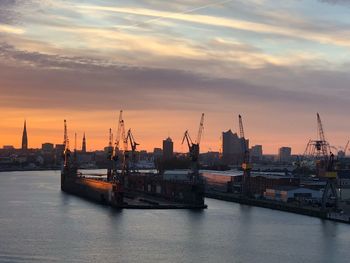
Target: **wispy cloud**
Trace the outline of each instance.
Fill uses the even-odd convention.
[[[332,32],[323,33],[313,32],[302,28],[286,27],[261,23],[251,22],[246,20],[236,19],[230,19],[223,17],[193,14],[177,13],[156,10],[137,8],[101,6],[87,5],[78,5],[77,7],[81,9],[85,9],[97,11],[103,11],[129,14],[152,17],[156,17],[152,20],[146,20],[145,23],[156,22],[159,18],[176,20],[199,24],[210,26],[214,26],[230,28],[238,30],[243,30],[257,33],[270,34],[274,34],[292,38],[302,39],[324,43],[345,46],[350,46],[350,42],[347,38],[341,37],[341,32],[332,33]],[[142,23],[133,25],[120,28],[138,27],[142,25]],[[115,26],[118,28],[121,26]]]
[[[22,34],[26,31],[25,30],[21,28],[8,25],[2,24],[0,24],[0,32],[15,34]]]
[[[155,0],[123,1],[75,0],[2,0],[0,4],[0,88],[1,110],[15,112],[20,115],[29,112],[56,112],[55,118],[60,118],[62,114],[78,112],[95,111],[95,119],[109,125],[103,115],[120,108],[132,110],[135,116],[149,110],[155,117],[162,115],[162,121],[167,122],[167,112],[176,112],[171,118],[187,116],[204,111],[212,112],[216,118],[211,127],[217,128],[211,136],[211,141],[231,120],[232,112],[249,112],[254,125],[274,127],[281,134],[290,134],[290,130],[299,133],[308,123],[305,116],[321,109],[330,114],[348,130],[347,124],[343,120],[350,109],[346,99],[350,94],[348,89],[350,60],[349,19],[342,5],[349,1],[326,1],[336,4],[332,6],[316,1],[238,0],[233,1],[189,0],[159,1]],[[288,114],[288,119],[305,119],[299,129],[284,124]],[[140,126],[140,131],[146,134],[149,130]],[[261,138],[266,137],[267,132],[261,132]]]

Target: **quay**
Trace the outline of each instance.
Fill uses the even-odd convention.
[[[260,199],[255,199],[251,198],[243,197],[237,194],[217,192],[209,191],[205,191],[205,197],[225,201],[239,203],[239,204],[253,206],[293,213],[314,217],[320,218],[321,219],[334,221],[344,223],[350,224],[350,216],[346,214],[337,213],[335,212],[323,211],[320,209],[309,206],[300,206],[293,204],[279,202],[275,201]]]

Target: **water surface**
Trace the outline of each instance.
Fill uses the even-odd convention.
[[[8,172],[0,173],[0,262],[261,262],[350,262],[350,225],[326,221],[310,217],[266,209],[246,206],[212,199],[206,199],[209,209],[202,211],[176,210],[127,210],[119,211],[60,192],[60,173],[53,171],[42,171],[38,172]]]

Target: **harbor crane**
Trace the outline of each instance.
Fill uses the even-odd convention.
[[[131,148],[131,152],[132,156],[131,158],[132,170],[135,171],[136,163],[136,149],[139,144],[136,142],[132,133],[131,129],[129,129],[127,133],[127,135],[125,139],[128,144],[129,141]]]
[[[340,146],[336,147],[331,147],[337,150],[337,154],[338,158],[345,158],[346,156],[347,151],[349,146],[349,143],[350,141],[348,140],[345,146],[345,147]]]
[[[197,180],[199,173],[199,162],[198,162],[200,150],[200,144],[204,128],[204,113],[202,113],[198,131],[197,138],[197,139],[193,142],[188,131],[189,130],[186,130],[183,137],[182,143],[182,145],[186,139],[186,141],[188,146],[190,159],[191,159],[191,174],[193,181]]]
[[[328,162],[328,153],[331,152],[331,147],[329,143],[327,141],[325,137],[323,125],[320,116],[318,112],[317,115],[317,131],[318,139],[316,140],[309,140],[309,141],[305,150],[304,154],[303,159],[312,158],[316,158],[314,159],[324,161]]]
[[[122,166],[121,179],[124,183],[124,181],[125,176],[129,173],[129,161],[128,142],[127,135],[126,133],[124,120],[122,120],[120,124],[120,131],[122,143],[122,155],[123,157],[122,162]]]
[[[250,155],[248,143],[245,137],[243,123],[242,117],[243,116],[239,115],[239,123],[240,137],[243,142],[242,142],[243,155],[242,170],[243,168],[242,186],[241,191],[243,195],[249,195],[250,193],[250,182],[249,184],[250,178],[250,174],[252,167],[250,163]]]
[[[69,146],[69,141],[67,127],[67,122],[68,121],[64,120],[64,150],[63,154],[64,158],[64,167],[69,167],[70,164],[69,161],[71,153]]]
[[[117,160],[118,156],[119,149],[120,145],[121,135],[122,125],[124,125],[123,116],[122,117],[123,112],[124,111],[120,110],[118,122],[116,138],[115,139],[115,144],[113,152],[112,157],[113,160]],[[124,140],[123,137],[122,140]]]
[[[112,130],[110,127],[109,132],[109,141],[108,146],[107,159],[110,160],[108,165],[107,174],[107,180],[109,183],[112,179],[113,167],[112,161],[113,161],[112,157],[113,153],[113,148],[112,144],[113,138]]]
[[[337,173],[335,167],[335,160],[334,155],[331,151],[331,147],[327,140],[325,136],[323,124],[319,113],[317,113],[317,124],[318,140],[309,140],[307,147],[304,154],[304,158],[311,157],[315,158],[317,176],[326,179],[326,184],[325,188],[323,192],[322,201],[322,210],[325,210],[329,202],[334,204],[336,209],[338,201],[337,186]]]
[[[69,142],[68,133],[67,122],[68,121],[64,120],[64,140],[63,145],[64,143],[63,159],[64,163],[63,164],[62,171],[72,176],[76,176],[77,170],[77,163],[75,158],[72,163],[71,152]]]
[[[110,157],[112,164],[112,170],[111,175],[109,179],[112,180],[117,181],[121,181],[122,179],[122,175],[118,174],[119,162],[120,160],[119,155],[122,149],[124,152],[126,148],[124,144],[125,136],[125,129],[123,117],[123,112],[124,111],[120,110],[118,121],[117,130],[117,135],[116,133],[114,148],[112,144],[113,139],[111,133],[110,136],[110,140],[109,138],[111,149],[112,149],[112,153]],[[120,141],[124,142],[123,143],[123,147],[124,148],[120,149]],[[122,169],[124,165],[124,158],[123,156],[122,165]]]

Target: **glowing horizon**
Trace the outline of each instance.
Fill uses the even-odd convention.
[[[175,127],[171,121],[164,119],[166,126],[161,123],[156,124],[149,122],[153,117],[144,118],[138,117],[136,112],[125,113],[128,119],[125,119],[127,129],[131,128],[136,138],[136,140],[140,145],[137,150],[146,150],[150,153],[155,148],[162,148],[162,141],[168,137],[172,138],[176,152],[187,152],[187,146],[181,144],[183,133],[188,127],[192,138],[197,134],[200,114],[198,113],[184,119],[184,127]],[[1,137],[0,141],[0,145],[10,145],[20,149],[24,120],[27,120],[27,128],[29,144],[29,148],[35,149],[40,148],[42,143],[63,144],[63,119],[57,122],[55,118],[35,119],[32,117],[23,119],[20,127],[14,127],[18,124],[19,118],[12,123],[12,127],[8,129],[11,134],[8,134],[8,141]],[[99,123],[95,116],[100,120],[101,112],[88,118],[94,122],[89,124],[86,116],[77,115],[73,117],[67,118],[69,135],[71,148],[74,149],[74,134],[77,133],[77,150],[81,149],[83,133],[86,134],[88,151],[103,150],[104,147],[108,146],[108,132],[111,127],[112,131],[116,135],[116,131],[118,112],[114,114],[105,114],[112,117],[110,121],[111,125],[107,126],[107,117]],[[286,135],[276,139],[268,138],[264,140],[261,134],[258,138],[252,137],[246,122],[251,125],[250,121],[243,119],[247,133],[247,137],[250,141],[250,147],[259,144],[263,145],[264,154],[277,154],[279,148],[285,146],[292,147],[293,154],[302,154],[309,139],[317,139],[315,117],[313,130],[305,134],[294,134],[294,138],[300,138],[303,142],[299,144],[288,143]],[[218,124],[215,119],[211,119],[209,114],[209,121],[206,115],[204,126],[205,126],[203,139],[201,145],[201,152],[214,151],[220,151],[221,145],[221,134],[225,131],[231,130],[239,135],[238,122],[237,116],[231,116],[231,126],[222,126],[224,129],[217,128]],[[161,133],[154,134],[151,130],[145,131],[145,127],[157,129],[161,129]],[[208,132],[208,124],[217,127]],[[139,123],[141,119],[144,119],[144,123]],[[216,133],[217,139],[212,140]],[[86,129],[82,128],[82,121]],[[16,129],[16,133],[11,132]],[[94,126],[97,122],[98,127]],[[302,147],[297,148],[300,144]]]

